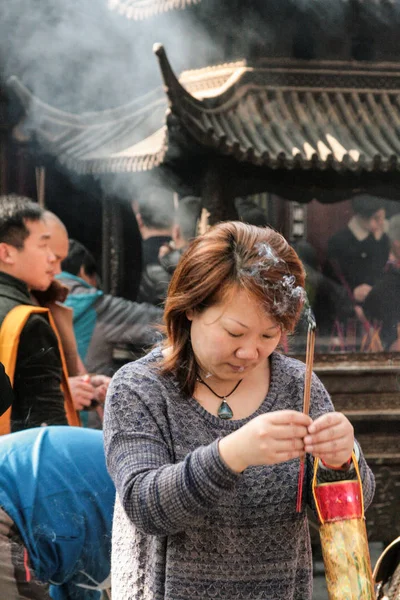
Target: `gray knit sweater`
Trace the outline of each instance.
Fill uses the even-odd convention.
[[[298,459],[275,465],[248,468],[240,475],[231,471],[218,456],[218,439],[230,433],[258,414],[290,408],[302,411],[304,364],[277,353],[272,354],[270,389],[263,403],[251,417],[235,421],[225,421],[208,413],[195,399],[183,397],[173,376],[161,377],[156,366],[161,352],[157,348],[145,357],[120,369],[113,378],[107,397],[104,427],[105,445],[108,468],[117,490],[113,529],[112,574],[113,600],[198,600],[217,599],[310,600],[312,595],[312,561],[305,505],[310,499],[311,458],[307,463],[302,514],[295,513],[299,464]],[[313,375],[310,415],[314,417],[333,409],[328,394],[319,379]],[[373,476],[361,454],[359,464],[364,487],[365,507],[371,502],[374,489]]]

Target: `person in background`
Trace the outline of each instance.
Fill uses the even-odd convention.
[[[388,236],[390,240],[390,259],[387,264],[383,275],[379,281],[375,284],[364,302],[363,309],[365,316],[369,319],[371,323],[380,327],[380,338],[386,350],[400,351],[400,305],[399,301],[400,295],[400,213],[392,217],[389,222],[388,232]]]
[[[174,216],[174,223],[172,229],[172,241],[168,244],[161,246],[159,253],[159,260],[162,267],[167,271],[169,275],[172,275],[183,253],[187,247],[190,241],[196,237],[198,224],[201,214],[202,207],[201,202],[201,198],[190,196],[186,196],[179,200]]]
[[[235,207],[237,211],[239,219],[243,222],[260,227],[269,226],[265,211],[260,208],[254,201],[249,198],[239,197],[235,199]]]
[[[145,349],[152,345],[160,336],[155,326],[161,323],[163,310],[151,304],[134,302],[104,293],[97,288],[98,280],[97,267],[93,256],[83,245],[75,240],[70,240],[68,255],[61,263],[62,271],[57,277],[68,288],[69,293],[65,301],[66,305],[73,309],[73,323],[79,354],[89,372],[111,375],[115,372],[113,357],[113,350],[116,344],[125,343],[136,349],[139,354],[144,355]]]
[[[31,289],[47,290],[53,280],[56,258],[49,245],[50,233],[44,218],[44,211],[35,203],[24,197],[11,195],[0,197],[0,324],[2,325],[13,309],[20,306],[35,306],[30,294]],[[31,314],[26,322],[21,326],[13,382],[13,399],[8,430],[15,431],[45,424],[67,425],[67,418],[64,393],[61,388],[63,366],[57,336],[45,315]]]
[[[329,350],[335,322],[345,323],[350,319],[356,319],[357,315],[345,289],[335,281],[323,274],[320,267],[316,250],[307,240],[300,240],[292,245],[302,262],[306,272],[306,278],[305,289],[307,294],[309,305],[313,311],[316,322],[318,335],[317,339],[319,350]],[[291,348],[295,347],[296,351],[305,350],[306,332],[308,328],[307,315],[303,314],[300,324],[296,331],[297,334],[292,341]]]
[[[293,332],[304,303],[305,274],[298,256],[282,236],[270,228],[260,228],[237,222],[222,222],[193,240],[183,255],[172,277],[165,306],[166,341],[143,358],[122,367],[112,378],[105,407],[104,438],[107,465],[117,491],[113,523],[112,556],[112,588],[117,600],[144,598],[159,600],[222,598],[230,600],[264,598],[271,600],[312,600],[312,561],[306,504],[312,502],[311,486],[314,456],[324,461],[323,480],[356,478],[352,455],[355,451],[363,483],[365,507],[372,501],[375,480],[354,437],[352,425],[342,413],[335,412],[327,391],[314,374],[311,386],[310,416],[303,413],[305,364],[277,351],[283,332]],[[303,499],[300,513],[296,511],[300,458],[307,452]]]
[[[89,374],[78,353],[77,345],[73,328],[73,321],[72,310],[67,308],[63,304],[68,294],[68,288],[56,280],[54,276],[61,272],[61,261],[67,256],[69,244],[67,231],[63,223],[53,212],[45,210],[44,215],[50,236],[49,243],[55,257],[53,268],[53,280],[47,290],[31,290],[31,295],[38,304],[49,309],[55,321],[61,340],[68,370],[68,381],[75,409],[79,411],[95,408],[101,419],[104,401],[110,378],[101,374]],[[82,421],[87,424],[88,415],[81,412]]]
[[[154,187],[148,189],[146,194],[137,201],[135,200],[132,205],[142,238],[142,269],[141,280],[137,302],[148,302],[155,305],[162,305],[165,299],[170,278],[159,262],[159,251],[161,246],[171,242],[174,211],[173,196],[172,192],[160,187]]]
[[[115,489],[106,469],[104,456],[102,432],[73,427],[54,427],[50,426],[11,434],[0,438],[0,597],[5,600],[35,599],[44,600],[100,600],[101,590],[110,588],[110,569],[111,529]]]
[[[353,304],[362,305],[373,286],[382,276],[384,268],[389,256],[389,240],[385,230],[385,199],[365,195],[361,195],[351,199],[351,204],[354,214],[345,228],[334,235],[328,242],[327,258],[323,273],[344,286]]]

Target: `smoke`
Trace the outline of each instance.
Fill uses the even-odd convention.
[[[188,17],[190,11],[179,11],[141,22],[130,21],[108,9],[106,0],[13,0],[9,2],[2,2],[0,8],[0,48],[3,78],[15,74],[40,99],[60,109],[79,114],[84,112],[107,109],[125,104],[154,88],[162,85],[157,62],[151,48],[156,41],[164,44],[177,71],[195,66],[203,66],[209,63],[217,47],[210,39],[202,26],[191,23]]]
[[[173,10],[139,21],[130,20],[109,8],[110,0],[11,0],[0,4],[0,52],[3,76],[17,75],[36,96],[55,107],[78,114],[121,106],[162,85],[157,61],[152,52],[153,43],[159,42],[164,45],[175,72],[243,58],[287,55],[290,48],[302,58],[336,59],[341,56],[323,55],[325,39],[338,34],[347,36],[345,24],[364,23],[370,28],[399,21],[399,0],[352,0],[287,0],[262,2],[233,0],[217,3],[211,0],[203,0],[182,10]]]
[[[0,3],[0,73],[3,83],[14,74],[40,100],[57,109],[81,116],[84,124],[86,117],[92,125],[105,120],[98,112],[126,105],[150,94],[152,99],[160,98],[163,104],[154,111],[154,131],[163,125],[163,115],[167,107],[167,100],[162,88],[162,80],[157,59],[153,52],[153,45],[158,42],[164,45],[175,72],[221,62],[223,58],[220,48],[207,31],[206,23],[199,21],[191,10],[173,11],[139,22],[129,20],[108,8],[108,0],[6,0]],[[127,174],[115,176],[98,176],[98,182],[106,193],[131,200],[137,188],[153,184],[153,173],[140,176]],[[20,132],[30,135],[43,125],[43,112],[35,106],[29,109]],[[138,117],[132,140],[127,139],[130,146],[149,134],[149,119],[142,124]],[[113,139],[103,126],[100,132],[103,142],[102,155],[106,153],[106,143],[110,142],[110,152],[116,149],[112,147]],[[19,122],[21,115],[18,111],[19,102],[11,102],[12,122]],[[162,182],[173,188],[180,182],[170,180]],[[49,151],[45,143],[39,150],[44,153]],[[149,102],[148,97],[141,105],[144,109]],[[127,129],[133,127],[132,123],[127,123]],[[82,146],[86,146],[82,135]],[[73,172],[69,176],[75,179]]]
[[[109,0],[11,0],[0,4],[0,49],[4,77],[16,75],[42,100],[64,110],[79,113],[120,106],[162,84],[157,63],[152,51],[153,44],[160,41],[165,47],[175,72],[260,54],[280,55],[281,50],[296,33],[307,43],[307,29],[311,26],[324,32],[344,31],[344,23],[354,12],[356,3],[349,0],[283,0],[279,2],[246,2],[235,0],[217,3],[211,0],[204,0],[183,10],[174,10],[139,21],[133,21],[108,8]],[[371,2],[361,2],[359,12],[376,24],[382,22],[393,22],[393,17],[398,15],[398,2]]]

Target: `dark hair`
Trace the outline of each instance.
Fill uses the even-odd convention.
[[[268,226],[268,222],[267,217],[264,211],[254,202],[248,198],[244,198],[238,197],[235,201],[235,206],[240,220],[246,223],[257,226]]]
[[[44,210],[38,204],[26,197],[11,194],[9,195],[0,196],[0,242],[4,242],[13,246],[19,249],[23,248],[25,239],[29,236],[29,231],[26,225],[26,221],[40,221],[44,216]]]
[[[83,244],[73,239],[69,239],[69,251],[67,257],[62,261],[61,265],[63,270],[77,276],[82,266],[84,267],[85,273],[89,276],[95,276],[97,273],[97,267],[95,259],[88,249]]]
[[[352,198],[351,203],[352,208],[355,213],[367,219],[373,216],[377,211],[381,209],[385,209],[385,199],[365,194]]]
[[[292,331],[298,321],[304,300],[305,271],[296,253],[283,236],[270,228],[261,228],[239,222],[223,222],[214,226],[203,235],[199,236],[192,241],[178,264],[170,283],[164,313],[167,335],[164,347],[173,348],[163,360],[161,366],[163,374],[173,372],[177,377],[184,392],[191,395],[194,389],[196,374],[196,364],[190,342],[190,323],[186,315],[189,309],[199,312],[229,298],[238,288],[248,291],[250,295],[260,302],[283,330]]]
[[[299,240],[293,244],[293,247],[297,253],[302,262],[308,265],[317,270],[319,269],[319,265],[317,252],[315,248],[310,243],[305,240]]]
[[[187,196],[180,199],[178,205],[176,212],[175,219],[180,228],[181,234],[185,241],[189,242],[192,239],[196,237],[198,224],[201,214],[202,205],[201,198],[191,196]]]
[[[152,188],[148,188],[138,200],[139,211],[144,225],[149,228],[160,229],[167,229],[173,226],[174,211],[173,196],[172,191],[159,187],[154,187]]]

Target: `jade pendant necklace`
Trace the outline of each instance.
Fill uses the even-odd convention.
[[[226,420],[233,419],[233,412],[226,399],[233,394],[236,390],[242,381],[242,379],[237,382],[232,390],[228,394],[224,395],[220,395],[215,392],[206,382],[202,380],[198,374],[197,381],[204,385],[217,397],[222,400],[217,412],[219,418]]]

